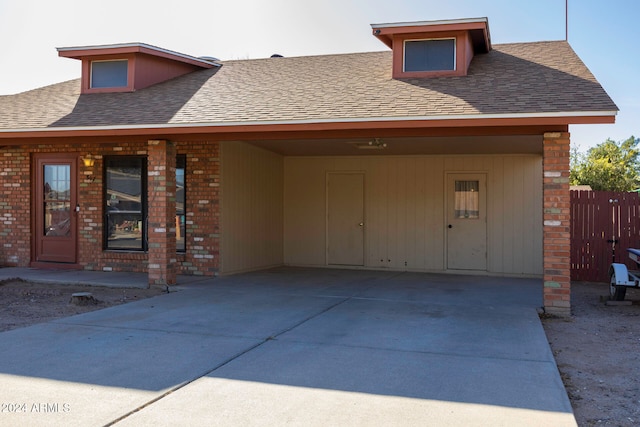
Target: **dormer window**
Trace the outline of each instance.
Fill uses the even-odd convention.
[[[58,48],[59,56],[77,59],[82,61],[81,94],[99,93],[133,92],[195,71],[220,67],[220,63],[213,58],[208,57],[198,58],[153,46],[141,43],[128,43],[124,44]]]
[[[102,61],[91,61],[91,88],[110,88],[127,87],[128,83],[128,60],[104,60]]]
[[[466,76],[474,55],[486,53],[491,50],[491,45],[487,18],[472,18],[456,20],[412,22],[398,23],[372,24],[373,34],[392,50],[392,78],[434,78],[458,76]]]
[[[456,38],[449,38],[447,39],[404,40],[404,61],[403,72],[453,71],[456,69]]]

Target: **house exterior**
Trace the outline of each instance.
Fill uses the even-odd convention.
[[[193,57],[140,43],[57,49],[60,56],[81,61],[82,78],[0,98],[0,266],[147,272],[150,284],[175,284],[177,274],[205,275],[230,274],[282,265],[443,272],[541,277],[544,283],[544,305],[549,312],[569,313],[569,124],[614,123],[617,107],[565,41],[492,45],[487,18],[371,25],[373,34],[390,49],[381,52],[229,61]]]

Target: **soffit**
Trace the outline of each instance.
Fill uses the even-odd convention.
[[[309,139],[295,140],[276,140],[246,141],[252,145],[286,156],[374,156],[417,155],[470,154],[542,154],[542,135],[536,135],[489,135],[477,137],[456,137],[376,138]],[[385,148],[379,149],[373,148],[378,144],[385,144]]]

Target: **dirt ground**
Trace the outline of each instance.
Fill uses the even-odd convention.
[[[45,284],[39,284],[20,281],[8,281],[0,284],[0,332],[87,312],[155,296],[164,292],[159,288],[145,289],[121,288],[112,288],[92,286]],[[72,293],[90,292],[96,301],[87,305],[70,304]]]
[[[572,288],[572,316],[567,319],[542,316],[542,322],[575,413],[579,426],[640,426],[640,290],[628,289],[626,298],[632,305],[607,305],[608,285],[597,283],[573,283]],[[69,285],[36,284],[22,281],[0,282],[0,332],[151,297],[162,293],[162,289],[130,289]],[[98,303],[88,305],[75,305],[70,303],[71,294],[89,291]]]
[[[542,322],[571,402],[579,426],[640,426],[640,289],[627,289],[626,301],[631,301],[633,305],[607,305],[608,293],[608,283],[572,283],[572,315],[569,319],[549,318],[543,317]]]

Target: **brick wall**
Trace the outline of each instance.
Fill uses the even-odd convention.
[[[178,153],[186,153],[186,203],[187,207],[186,218],[187,253],[183,255],[183,261],[180,265],[179,273],[193,275],[215,275],[219,272],[220,239],[220,143],[179,143],[177,145]]]
[[[31,153],[59,152],[77,153],[80,158],[91,154],[95,161],[93,167],[85,167],[82,161],[78,161],[78,201],[80,208],[78,215],[78,265],[87,270],[138,272],[147,272],[148,254],[139,252],[103,251],[103,180],[104,156],[127,155],[149,156],[148,142],[101,144],[84,143],[55,145],[19,146],[3,148],[0,158],[0,265],[27,267],[31,261]],[[217,275],[219,264],[219,199],[220,173],[219,144],[207,142],[177,142],[176,146],[178,154],[186,154],[187,160],[186,188],[187,234],[186,238],[187,254],[175,254],[172,259],[177,260],[177,273],[195,275]]]
[[[0,263],[9,266],[27,267],[30,261],[31,251],[30,241],[31,235],[31,227],[30,188],[31,184],[30,175],[30,157],[28,152],[18,147],[10,147],[2,150],[0,158],[0,242]]]
[[[570,134],[565,132],[544,133],[543,153],[543,224],[544,300],[545,310],[550,313],[565,316],[570,315],[570,200],[569,183],[570,161]]]

